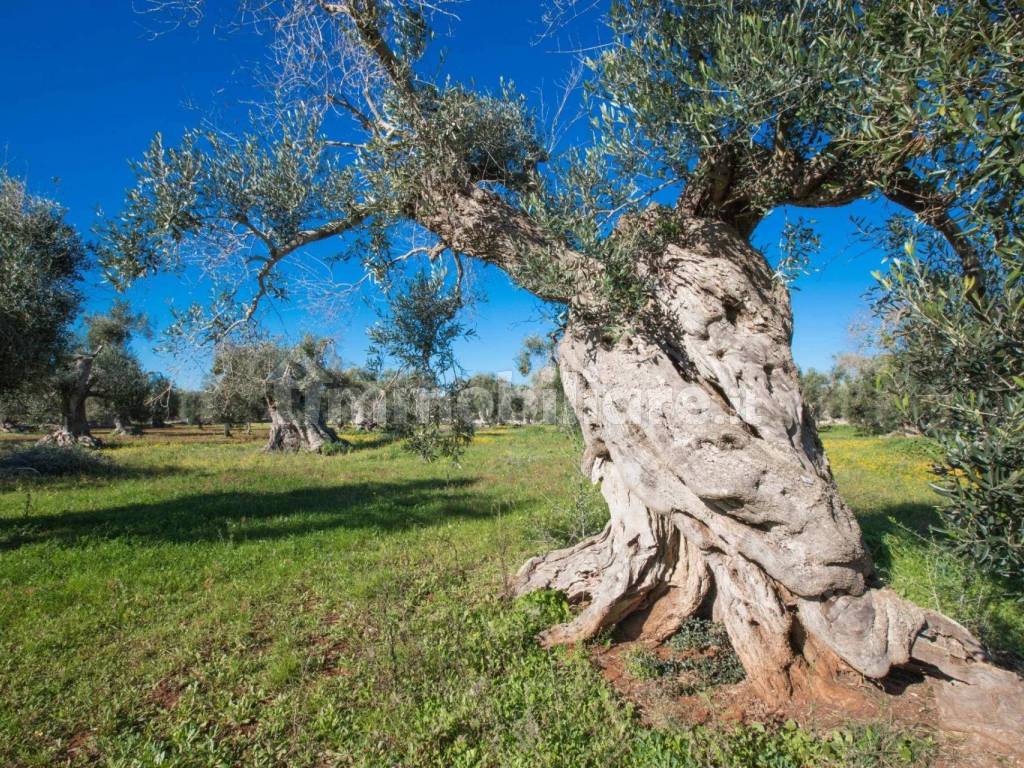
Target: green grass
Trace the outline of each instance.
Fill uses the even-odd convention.
[[[262,455],[256,436],[225,439],[215,430],[170,430],[119,443],[105,453],[115,466],[92,476],[34,478],[20,474],[0,487],[0,765],[223,766],[715,766],[919,765],[928,745],[880,725],[813,735],[793,725],[646,729],[579,652],[541,650],[534,633],[568,615],[561,598],[545,592],[513,603],[503,596],[508,580],[526,556],[574,537],[600,523],[600,496],[577,479],[575,450],[566,438],[550,428],[482,432],[459,466],[423,463],[394,445],[356,434],[356,451],[337,457]],[[933,545],[917,536],[930,522],[925,455],[918,443],[864,438],[838,430],[824,435],[840,485],[862,517],[876,556],[896,588],[926,603],[933,602],[1018,649],[1024,624],[1019,607],[955,567],[935,567]]]
[[[846,500],[857,513],[880,576],[898,592],[925,607],[936,609],[960,621],[984,640],[1003,662],[1024,669],[1024,608],[1019,587],[1014,589],[977,571],[972,564],[953,556],[941,546],[940,537],[933,532],[940,522],[934,509],[938,497],[929,487],[933,450],[928,442],[919,438],[866,437],[849,427],[837,427],[821,434],[838,483]]]

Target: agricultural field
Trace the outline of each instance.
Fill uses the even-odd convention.
[[[598,530],[606,514],[600,496],[577,475],[578,445],[550,426],[480,431],[460,463],[427,463],[372,433],[347,435],[356,448],[344,456],[262,454],[262,428],[225,437],[216,429],[173,427],[115,441],[90,461],[56,478],[7,468],[0,493],[0,765],[211,766],[757,766],[883,766],[932,764],[939,750],[927,730],[897,730],[884,719],[807,730],[791,722],[652,722],[613,689],[589,658],[589,648],[542,650],[533,639],[538,631],[568,616],[569,607],[553,592],[513,600],[507,596],[509,580],[526,557]],[[883,579],[923,606],[940,608],[977,632],[1006,660],[1019,663],[1024,646],[1024,609],[940,550],[933,539],[928,444],[918,439],[861,437],[848,427],[822,433],[840,488],[859,515]],[[5,436],[0,452],[7,456],[33,436]]]

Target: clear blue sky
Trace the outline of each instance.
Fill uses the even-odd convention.
[[[0,0],[0,160],[13,174],[25,176],[34,192],[55,196],[69,209],[69,220],[85,233],[92,227],[98,209],[114,214],[133,178],[127,162],[139,156],[157,130],[172,140],[209,115],[235,123],[246,113],[242,103],[251,96],[250,72],[263,55],[264,40],[255,35],[181,29],[153,39],[146,29],[152,22],[134,12],[132,0],[64,0],[57,10],[53,4]],[[866,315],[865,293],[882,257],[857,240],[850,215],[876,220],[886,211],[882,203],[864,202],[850,208],[804,212],[816,221],[824,243],[813,274],[801,279],[794,295],[796,361],[803,367],[828,368],[835,354],[851,350],[850,323]],[[540,4],[537,0],[472,0],[458,7],[460,22],[454,22],[444,70],[457,79],[494,89],[503,75],[532,97],[543,91],[551,98],[572,61],[549,43],[535,44]],[[488,297],[472,314],[477,336],[461,345],[460,358],[469,371],[508,371],[524,336],[547,329],[543,305],[511,284],[496,270],[484,269],[479,284]],[[298,307],[282,307],[273,322],[294,338],[307,328],[336,337],[342,359],[354,365],[365,361],[365,328],[375,318],[370,295],[328,329]],[[171,304],[190,304],[188,283],[166,275],[143,282],[129,293],[134,304],[148,314],[157,331],[167,323]],[[148,370],[170,370],[185,386],[199,383],[196,362],[169,360],[142,343],[135,344]],[[116,294],[94,274],[87,281],[87,312],[105,309]],[[770,246],[776,243],[786,212],[779,211],[763,223],[754,236],[755,243]],[[221,6],[233,0],[208,0]]]

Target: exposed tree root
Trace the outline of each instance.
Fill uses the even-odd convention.
[[[60,428],[38,440],[38,444],[44,446],[52,446],[64,448],[81,447],[95,449],[102,447],[102,441],[88,433],[80,434],[75,434],[66,428]]]

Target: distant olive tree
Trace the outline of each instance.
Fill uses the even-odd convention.
[[[223,423],[227,434],[231,425],[269,418],[271,423],[265,450],[274,452],[287,451],[330,452],[347,446],[327,423],[328,391],[341,386],[341,376],[328,365],[326,358],[328,343],[308,336],[292,347],[268,341],[249,343],[222,342],[216,349],[211,374],[206,383],[204,398],[207,419]]]
[[[116,301],[108,312],[85,317],[85,338],[70,338],[58,364],[45,384],[59,404],[60,425],[42,441],[62,446],[82,445],[98,446],[100,442],[91,433],[87,409],[91,401],[100,401],[121,431],[129,431],[133,409],[138,412],[144,402],[149,381],[130,347],[131,338],[137,334],[148,334],[148,324],[144,315],[134,313],[126,302]]]
[[[0,166],[0,394],[5,394],[50,373],[57,367],[58,359],[66,350],[70,326],[76,316],[81,300],[78,284],[87,261],[85,248],[75,229],[64,221],[64,211],[53,201],[30,194],[21,180],[12,177]]]
[[[523,340],[521,349],[516,359],[517,370],[524,376],[531,375],[529,390],[526,394],[529,401],[526,410],[532,420],[561,425],[574,431],[578,430],[578,424],[566,397],[559,367],[557,363],[557,340],[553,336],[545,339],[532,334]]]

